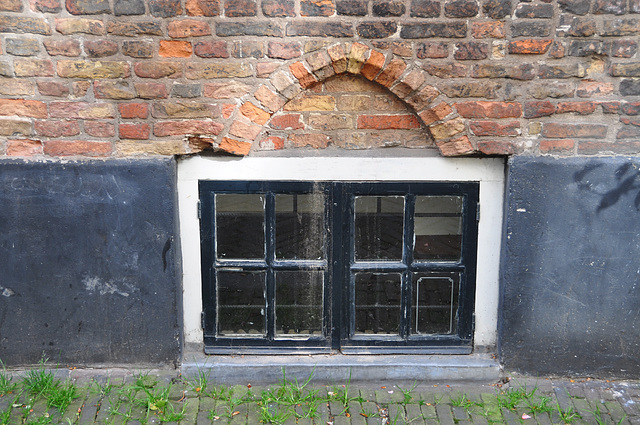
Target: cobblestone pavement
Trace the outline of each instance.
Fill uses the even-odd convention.
[[[513,377],[491,384],[459,382],[367,382],[306,383],[293,380],[258,386],[244,381],[232,386],[216,385],[214,377],[182,378],[176,372],[162,371],[135,372],[128,370],[50,370],[41,368],[30,372],[2,372],[0,382],[0,424],[156,424],[160,423],[197,425],[294,424],[308,425],[435,424],[449,425],[458,424],[640,424],[640,382]],[[67,394],[72,383],[77,397],[67,397],[68,407],[59,393]],[[40,381],[48,382],[48,388],[33,388]]]

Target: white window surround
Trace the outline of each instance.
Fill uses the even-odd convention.
[[[184,344],[203,344],[203,336],[200,318],[202,309],[200,235],[197,208],[199,180],[266,180],[311,181],[475,181],[480,182],[480,216],[478,235],[474,347],[492,347],[496,345],[499,289],[499,266],[503,211],[504,183],[504,160],[497,158],[392,157],[208,157],[196,156],[178,160],[178,198],[183,277]]]

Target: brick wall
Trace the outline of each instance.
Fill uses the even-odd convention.
[[[640,62],[636,60],[640,18],[640,0],[479,0],[65,0],[0,0],[0,157],[117,157],[185,154],[210,149],[245,155],[258,150],[295,149],[358,149],[391,146],[439,150],[443,155],[494,154],[572,155],[633,154],[640,152]]]

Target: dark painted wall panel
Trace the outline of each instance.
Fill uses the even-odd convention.
[[[169,364],[178,361],[180,353],[180,293],[175,192],[176,166],[174,160],[119,160],[115,161],[48,162],[0,161],[0,359],[8,365],[37,363],[43,353],[53,361],[68,364],[128,363]]]
[[[501,360],[507,368],[533,374],[555,374],[640,377],[640,162],[640,158],[574,158],[566,159],[517,157],[510,160],[508,173],[505,242],[503,246],[499,340]]]

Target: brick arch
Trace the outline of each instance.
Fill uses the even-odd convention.
[[[419,63],[389,56],[364,44],[355,42],[336,44],[322,50],[308,54],[284,65],[271,74],[267,82],[256,89],[250,95],[243,98],[228,133],[221,143],[220,148],[229,152],[246,155],[254,143],[261,145],[279,143],[269,139],[268,133],[263,128],[269,121],[272,115],[279,111],[286,103],[303,91],[331,77],[342,74],[358,75],[385,87],[405,102],[409,109],[414,111],[431,134],[436,145],[443,156],[456,156],[472,154],[476,152],[467,134],[466,120],[459,116],[454,106],[441,99],[441,92],[436,88],[428,84],[428,74],[422,70]]]

